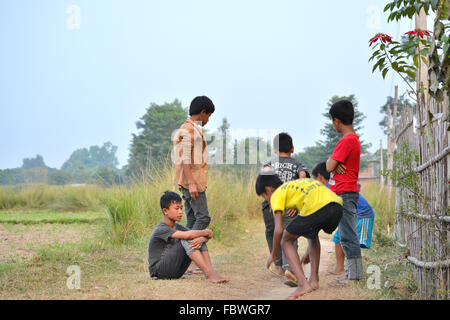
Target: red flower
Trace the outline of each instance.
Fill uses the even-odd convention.
[[[431,31],[427,30],[416,29],[412,31],[410,31],[405,33],[406,36],[406,33],[409,37],[410,40],[412,36],[416,36],[419,35],[419,37],[423,39],[425,35],[428,36],[432,33]]]
[[[374,43],[378,41],[379,38],[383,43],[389,42],[391,43],[392,41],[391,37],[389,35],[381,33],[377,33],[371,40],[370,38],[370,42],[369,47]]]

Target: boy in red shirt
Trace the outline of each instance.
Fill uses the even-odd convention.
[[[327,171],[332,173],[329,185],[331,190],[343,199],[343,215],[339,225],[340,233],[340,240],[346,256],[346,268],[345,277],[336,279],[328,284],[331,286],[347,285],[348,280],[361,280],[363,277],[363,271],[361,253],[356,225],[356,214],[359,195],[358,193],[357,182],[359,174],[361,147],[359,139],[353,127],[354,113],[354,108],[352,103],[346,99],[333,104],[329,111],[336,131],[343,134],[343,138],[338,142],[333,153],[326,163]]]

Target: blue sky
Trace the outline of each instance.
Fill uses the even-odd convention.
[[[325,120],[323,116],[327,102],[333,95],[355,94],[366,117],[362,139],[372,143],[371,152],[378,148],[382,132],[378,125],[382,117],[378,110],[388,96],[393,94],[393,84],[400,84],[400,93],[405,92],[401,81],[390,74],[384,82],[379,73],[371,74],[369,40],[376,32],[385,32],[395,37],[415,27],[411,21],[386,24],[387,17],[382,11],[388,1],[344,0],[338,1],[230,0],[1,0],[0,5],[0,149],[0,169],[20,167],[24,158],[42,154],[47,165],[59,168],[74,150],[110,141],[119,148],[117,154],[121,166],[127,163],[131,134],[137,132],[135,124],[151,103],[171,102],[177,97],[186,108],[194,96],[207,95],[215,102],[216,110],[207,127],[212,132],[220,125],[223,117],[227,117],[233,129],[280,129],[292,134],[297,152],[318,140]],[[74,19],[74,11],[67,11],[72,5],[79,9],[79,26]]]

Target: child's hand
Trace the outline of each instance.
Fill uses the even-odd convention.
[[[272,255],[271,253],[269,256],[268,262],[267,260],[266,268],[269,269],[271,265],[275,260],[275,259]]]
[[[346,168],[344,164],[340,163],[339,163],[335,170],[336,173],[341,174],[345,174],[346,170]]]
[[[209,240],[210,239],[213,237],[213,231],[209,229],[205,229],[206,233],[206,234],[205,238],[206,236]]]
[[[291,217],[297,215],[297,213],[298,213],[296,209],[288,209],[286,213],[287,215]]]
[[[196,200],[198,198],[198,194],[197,185],[194,183],[190,183],[189,186],[189,192],[193,200]]]
[[[199,237],[194,239],[193,239],[190,244],[190,247],[195,250],[196,250],[200,249],[203,243],[207,242],[208,239],[204,237]]]

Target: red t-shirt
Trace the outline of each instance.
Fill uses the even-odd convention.
[[[357,183],[359,174],[361,146],[360,144],[359,137],[355,134],[347,134],[340,140],[335,148],[331,158],[345,165],[347,173],[343,174],[333,173],[334,184],[332,184],[332,180],[330,180],[330,189],[337,194],[340,194],[346,192],[358,192]]]

